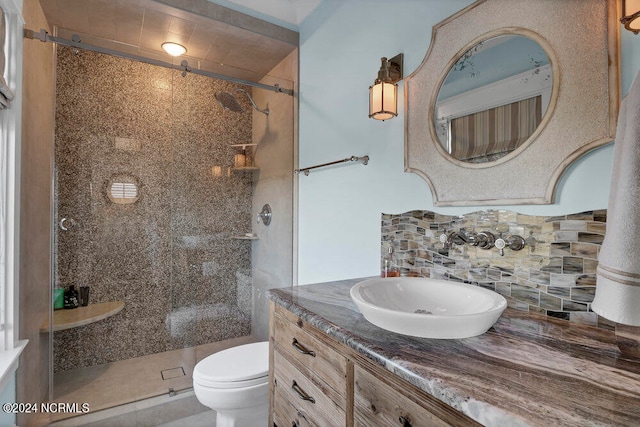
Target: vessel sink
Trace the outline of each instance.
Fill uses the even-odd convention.
[[[426,278],[398,277],[396,278],[373,278],[358,283],[349,290],[351,297],[367,320],[375,325],[387,330],[406,335],[428,338],[447,339],[456,339],[476,336],[484,333],[496,322],[507,306],[506,298],[496,292],[473,285],[449,281]]]

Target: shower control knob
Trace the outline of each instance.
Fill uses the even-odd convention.
[[[262,209],[257,215],[257,223],[258,223],[262,222],[266,227],[270,224],[272,216],[272,212],[271,208],[269,204],[265,204]]]
[[[503,239],[501,238],[497,238],[499,239],[496,239],[494,244],[497,249],[498,249],[501,256],[504,256],[504,249],[506,246],[506,241]]]

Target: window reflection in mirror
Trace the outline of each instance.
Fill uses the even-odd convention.
[[[444,150],[456,159],[466,162],[477,163],[491,162],[506,156],[526,142],[539,126],[547,110],[551,96],[553,78],[549,58],[544,49],[534,40],[526,36],[509,34],[497,36],[480,42],[460,56],[448,72],[439,90],[434,111],[434,124],[438,138]]]

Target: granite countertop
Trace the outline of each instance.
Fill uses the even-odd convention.
[[[536,314],[507,309],[495,325],[484,335],[465,339],[443,340],[409,337],[384,330],[366,321],[349,296],[349,289],[362,278],[269,291],[272,300],[339,341],[354,349],[376,363],[486,426],[600,426],[640,426],[640,361],[625,359],[618,350],[614,332],[549,318]]]

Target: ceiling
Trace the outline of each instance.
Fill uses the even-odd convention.
[[[116,51],[171,63],[173,59],[160,48],[164,41],[173,41],[185,46],[188,52],[177,60],[187,59],[190,67],[252,81],[258,81],[298,47],[298,32],[205,0],[194,0],[187,2],[180,0],[40,0],[46,18],[56,36],[69,39],[75,34],[80,35],[81,42]],[[275,19],[301,21],[303,14],[310,12],[309,5],[321,0],[232,0],[241,5],[256,4],[260,10],[268,3],[281,5],[269,11]],[[292,16],[291,5],[298,5],[292,9],[301,11]],[[283,3],[291,7],[283,9]]]
[[[264,15],[270,17],[288,24],[296,30],[307,16],[320,4],[321,0],[209,0],[224,5],[226,5],[231,8],[242,11],[246,9],[248,14],[253,14],[249,11],[257,12],[254,16]],[[240,6],[240,8],[234,7],[234,5]]]

